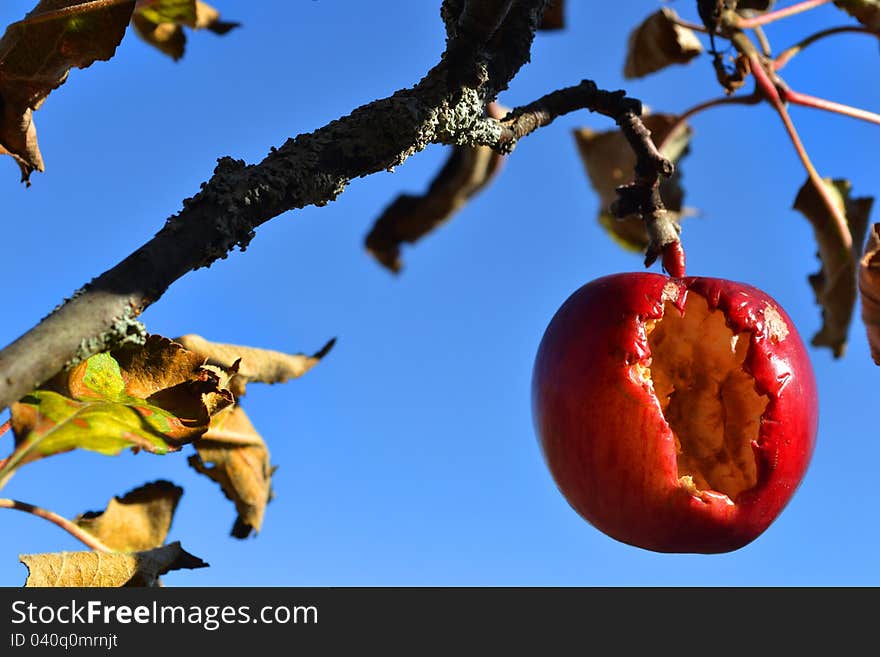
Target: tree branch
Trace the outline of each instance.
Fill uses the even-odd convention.
[[[513,3],[493,2],[507,10],[488,42],[475,49],[464,61],[484,68],[477,88],[449,82],[471,78],[451,69],[447,54],[462,51],[457,35],[451,35],[441,61],[417,85],[361,107],[315,131],[290,139],[255,166],[228,157],[220,158],[212,177],[195,196],[184,201],[182,210],[170,218],[151,240],[75,293],[36,326],[0,352],[0,411],[67,366],[126,342],[142,342],[145,330],[135,319],[174,282],[191,270],[209,266],[238,246],[243,251],[254,236],[255,227],[289,210],[332,202],[352,180],[395,167],[431,143],[486,143],[499,140],[500,126],[482,121],[483,109],[508,83],[529,58],[534,33],[549,0],[513,0]],[[453,13],[468,7],[459,0],[446,0],[442,14],[449,27]]]

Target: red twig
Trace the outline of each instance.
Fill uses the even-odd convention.
[[[104,552],[113,552],[114,550],[106,545],[93,535],[81,528],[73,522],[51,511],[20,501],[0,498],[0,508],[4,508],[22,511],[47,520],[64,530],[93,550]]]
[[[760,60],[755,54],[749,57],[752,72],[759,88],[780,116],[798,155],[811,181],[822,198],[832,217],[844,248],[852,249],[852,237],[845,216],[835,202],[818,172],[813,165],[790,117],[776,85],[771,81]]]
[[[880,125],[880,114],[859,108],[846,105],[820,98],[812,96],[788,89],[780,89],[780,95],[784,101],[797,105],[819,109],[862,120]]]
[[[752,29],[800,13],[807,11],[828,3],[832,0],[805,0],[785,8],[747,18],[739,18],[736,22],[736,27],[740,29]]]

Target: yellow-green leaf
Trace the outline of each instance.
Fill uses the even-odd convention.
[[[25,587],[151,587],[157,585],[159,577],[173,570],[201,568],[209,566],[203,560],[185,551],[178,541],[165,546],[146,551],[129,553],[119,552],[110,553],[91,551],[50,553],[20,555],[19,559],[29,569]]]
[[[38,458],[78,448],[112,456],[127,448],[140,449],[159,454],[179,450],[181,446],[201,436],[208,428],[212,416],[234,402],[234,396],[224,385],[224,376],[202,365],[204,359],[168,339],[153,335],[142,345],[131,345],[109,353],[100,353],[59,375],[12,406],[11,411],[16,447],[15,455],[4,467],[4,471]]]

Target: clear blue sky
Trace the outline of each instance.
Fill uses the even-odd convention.
[[[111,496],[165,477],[186,488],[170,536],[213,567],[168,575],[167,585],[880,585],[877,471],[880,455],[874,414],[878,376],[857,317],[846,356],[835,362],[827,350],[810,349],[820,392],[820,428],[814,462],[793,502],[761,538],[735,553],[709,556],[655,554],[614,542],[584,522],[559,495],[543,462],[532,427],[529,387],[533,358],[543,330],[560,303],[576,288],[599,275],[641,269],[641,257],[619,250],[595,223],[597,200],[588,187],[571,135],[574,127],[608,128],[604,118],[578,112],[523,140],[498,180],[449,224],[405,253],[405,271],[393,278],[365,253],[361,240],[384,207],[400,192],[421,192],[445,155],[435,146],[391,172],[356,181],[333,205],[285,214],[259,229],[250,249],[185,277],[142,317],[150,331],[169,336],[193,332],[221,341],[311,353],[334,335],[340,340],[332,354],[306,377],[283,386],[251,386],[244,403],[279,467],[262,534],[242,542],[228,536],[235,514],[216,484],[188,469],[185,453],[166,456],[69,453],[26,466],[2,493],[70,516],[104,506]],[[206,33],[191,34],[186,58],[175,64],[128,33],[113,60],[72,74],[35,115],[47,168],[26,190],[10,157],[0,161],[5,227],[3,306],[0,343],[12,342],[68,294],[148,239],[209,174],[217,157],[227,154],[253,162],[290,136],[314,129],[364,103],[415,83],[437,60],[444,46],[438,0],[371,3],[340,0],[236,2],[216,0],[225,17],[245,25],[223,38]],[[787,309],[807,341],[821,323],[806,276],[818,268],[810,226],[790,206],[805,176],[773,111],[763,107],[721,109],[696,118],[692,153],[683,165],[687,204],[703,211],[684,225],[690,274],[738,279],[765,289]],[[538,35],[531,60],[500,100],[511,107],[588,77],[609,88],[624,87],[657,111],[678,111],[719,93],[708,57],[647,80],[626,82],[621,74],[628,31],[660,3],[641,0],[627,3],[570,2],[568,30]],[[794,89],[878,110],[877,42],[859,35],[828,40],[795,59],[784,72]],[[877,159],[880,128],[796,107],[791,111],[822,174],[850,178],[857,195],[878,194]],[[0,585],[21,585],[27,573],[17,554],[81,548],[58,528],[25,514],[3,512]],[[846,23],[847,17],[828,6],[767,30],[778,48],[821,27]],[[5,1],[1,19],[18,20],[33,3],[29,0]],[[696,18],[691,2],[677,2],[681,15]]]

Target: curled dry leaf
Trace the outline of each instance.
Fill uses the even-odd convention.
[[[880,29],[880,0],[835,0],[834,4],[845,11],[867,27],[875,30]]]
[[[8,26],[0,42],[0,154],[9,154],[17,161],[22,174],[22,181],[28,183],[31,172],[44,170],[32,113],[40,107],[50,93],[65,82],[71,68],[86,68],[95,61],[111,59],[123,36],[135,5],[135,0],[106,0],[99,2],[84,0],[41,0],[25,18]]]
[[[218,35],[225,34],[241,24],[221,20],[220,14],[215,8],[200,0],[138,0],[136,9],[132,17],[132,24],[139,37],[176,61],[182,57],[185,51],[186,41],[185,27],[196,30],[206,29]]]
[[[598,221],[618,243],[628,250],[643,252],[649,244],[649,238],[641,217],[636,214],[617,219],[610,211],[611,204],[617,199],[617,188],[633,180],[636,157],[622,132],[616,129],[597,133],[587,127],[573,131],[577,147],[591,185],[599,197],[600,207]],[[686,123],[678,121],[678,116],[667,114],[651,114],[642,118],[646,126],[651,131],[653,140],[660,147],[661,153],[676,165],[675,172],[671,177],[661,181],[660,194],[666,208],[678,222],[693,211],[684,207],[684,192],[681,186],[681,173],[680,160],[687,154],[692,131]]]
[[[195,445],[197,453],[189,458],[189,462],[192,467],[220,485],[226,497],[234,503],[238,515],[231,532],[232,537],[245,538],[261,529],[266,505],[272,497],[271,480],[274,469],[271,465],[268,448],[240,406],[225,411],[214,419],[210,429]]]
[[[228,385],[237,398],[245,393],[246,384],[251,381],[271,384],[280,383],[302,376],[327,355],[335,344],[336,338],[331,339],[317,352],[311,355],[299,354],[290,354],[278,351],[208,341],[199,335],[189,334],[174,339],[190,352],[197,355],[211,365],[235,372]]]
[[[850,198],[851,182],[841,179],[825,179],[824,182],[839,208],[845,214],[853,240],[852,249],[845,247],[831,217],[831,213],[813,184],[809,179],[799,191],[793,207],[804,215],[813,227],[822,267],[817,273],[809,276],[809,281],[815,293],[816,301],[822,308],[823,325],[812,339],[813,346],[828,346],[836,359],[845,353],[848,332],[857,295],[857,263],[860,258],[873,201],[872,197]]]
[[[693,31],[677,24],[678,16],[675,11],[669,8],[662,8],[650,16],[632,32],[629,38],[627,53],[624,69],[624,77],[628,79],[639,78],[660,70],[670,65],[687,63],[703,52],[703,47]]]
[[[161,454],[176,450],[200,436],[207,430],[213,415],[235,402],[232,392],[224,387],[222,378],[217,372],[202,366],[204,359],[166,338],[151,335],[144,345],[131,345],[112,352],[98,354],[56,377],[12,406],[11,415],[16,444],[16,459],[4,467],[14,467],[37,458],[79,448],[114,456],[127,447]]]
[[[151,587],[157,585],[159,577],[173,570],[201,568],[209,566],[203,560],[185,551],[178,541],[165,546],[145,551],[125,553],[121,552],[109,553],[90,551],[49,553],[20,555],[20,561],[29,569],[25,587]]]
[[[451,148],[451,154],[423,196],[402,194],[388,206],[377,220],[365,240],[366,249],[385,267],[395,273],[400,271],[402,267],[400,252],[402,244],[415,242],[445,223],[471,199],[488,185],[500,170],[505,157],[484,146],[456,146]],[[487,109],[488,116],[498,119],[503,118],[509,111],[496,103],[490,103]]]
[[[538,29],[544,31],[560,30],[565,28],[565,10],[566,0],[551,0],[544,13]]]
[[[862,305],[862,318],[865,325],[872,357],[875,363],[880,365],[880,224],[874,224],[869,233],[863,257],[860,261],[859,274],[859,287]]]
[[[183,490],[169,481],[159,480],[134,489],[122,496],[111,499],[104,511],[83,513],[74,520],[76,524],[95,536],[105,545],[115,550],[126,552],[135,552],[147,550],[163,545],[170,529],[171,523]]]

